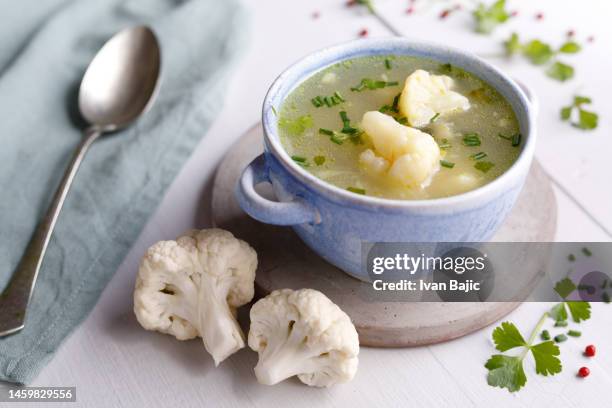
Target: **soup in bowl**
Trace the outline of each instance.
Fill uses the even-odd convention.
[[[305,243],[330,262],[357,278],[368,280],[367,272],[362,265],[361,244],[377,242],[461,242],[486,241],[496,231],[512,207],[528,173],[535,145],[534,105],[516,83],[491,65],[470,54],[440,46],[413,43],[405,38],[360,40],[318,51],[302,59],[280,75],[270,88],[263,105],[264,153],[246,168],[237,186],[237,197],[242,208],[251,216],[265,223],[292,226]],[[259,195],[253,187],[259,182],[270,182],[279,201],[270,201]]]

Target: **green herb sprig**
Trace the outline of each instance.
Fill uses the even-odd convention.
[[[495,354],[491,356],[484,366],[488,369],[487,381],[489,385],[507,389],[511,392],[519,391],[526,383],[527,379],[523,366],[523,361],[530,352],[535,362],[536,373],[545,376],[559,374],[562,370],[562,365],[559,358],[560,352],[559,348],[552,340],[546,340],[538,344],[534,344],[537,335],[548,317],[548,312],[544,312],[540,319],[526,341],[516,326],[510,322],[504,322],[493,331],[492,336],[496,349],[502,353],[517,348],[522,348],[522,352],[517,357],[504,354]]]
[[[594,112],[584,109],[582,105],[591,104],[592,102],[591,98],[580,96],[575,96],[572,104],[568,106],[563,107],[560,112],[562,120],[570,122],[575,127],[584,130],[591,130],[596,128],[598,124],[598,114]],[[574,116],[578,119],[572,121],[572,116]]]
[[[473,16],[475,21],[475,31],[482,34],[489,34],[499,25],[504,23],[510,19],[510,15],[505,8],[506,7],[505,0],[498,0],[488,7],[484,3],[479,3],[477,7],[473,12]]]
[[[569,40],[564,43],[556,50],[549,44],[537,39],[532,40],[522,44],[517,33],[513,33],[504,43],[506,54],[510,56],[520,53],[534,65],[543,65],[551,62],[553,58],[561,54],[574,54],[581,51],[581,46],[576,42]],[[549,77],[562,82],[569,80],[574,76],[575,71],[572,66],[557,60],[551,63],[545,72]]]

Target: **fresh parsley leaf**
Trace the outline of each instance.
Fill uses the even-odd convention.
[[[522,363],[522,358],[498,354],[493,356],[486,362],[485,366],[489,371],[487,377],[487,383],[491,386],[506,388],[511,392],[517,391],[525,385],[527,380]]]
[[[566,278],[556,283],[554,290],[558,293],[560,297],[564,299],[572,293],[577,287],[570,278]]]
[[[522,50],[522,46],[520,42],[519,37],[517,33],[512,33],[511,37],[507,40],[504,43],[505,48],[507,55],[513,55],[521,51]]]
[[[574,75],[574,68],[571,66],[558,61],[557,61],[547,69],[546,74],[550,77],[558,80],[562,82],[572,78]]]
[[[581,46],[575,42],[571,41],[569,41],[565,43],[559,48],[559,52],[563,53],[572,54],[577,53],[581,50]]]
[[[505,9],[505,0],[498,0],[488,7],[484,3],[479,3],[476,9],[473,13],[476,25],[475,29],[477,33],[489,34],[499,25],[506,22],[510,18],[510,14]]]
[[[595,129],[598,125],[598,114],[594,112],[583,109],[583,104],[589,104],[592,102],[591,98],[582,96],[575,96],[572,105],[561,108],[561,119],[566,121],[571,119],[573,110],[578,110],[577,116],[578,122],[571,121],[573,122],[571,124],[577,128],[585,130],[590,130]]]
[[[588,104],[592,103],[592,99],[588,97],[580,96],[575,96],[574,99],[574,104],[575,106],[579,106],[583,104]]]
[[[568,317],[567,311],[565,307],[565,303],[561,302],[553,307],[549,312],[550,316],[557,322],[562,321],[566,321]]]
[[[494,329],[492,336],[494,342],[497,350],[504,352],[513,348],[528,345],[517,328],[513,323],[509,322],[502,322],[501,325]]]
[[[571,106],[566,106],[568,107],[563,107],[561,110],[561,119],[565,121],[570,119],[572,110],[574,108]]]
[[[304,115],[294,119],[282,118],[279,120],[278,125],[288,133],[295,136],[300,135],[307,129],[313,126],[313,118],[309,115]]]
[[[579,323],[579,322],[588,320],[591,316],[591,307],[588,302],[580,301],[571,301],[569,302],[565,302],[568,308],[574,322]]]
[[[578,127],[582,129],[587,130],[595,129],[598,124],[598,115],[594,112],[588,111],[583,109],[579,109],[579,120]]]
[[[562,365],[560,359],[556,356],[560,355],[559,347],[551,341],[546,341],[530,347],[531,352],[534,358],[536,366],[536,373],[546,376],[556,374],[562,372]]]
[[[536,39],[531,41],[524,45],[523,50],[524,55],[535,65],[541,65],[546,63],[553,57],[554,53],[553,49],[548,44]]]

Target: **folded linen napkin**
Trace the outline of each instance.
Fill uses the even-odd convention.
[[[25,330],[0,340],[0,380],[21,383],[30,382],[51,357],[63,339],[86,317],[173,179],[209,126],[220,108],[227,73],[245,41],[245,13],[237,0],[103,0],[89,1],[67,0],[21,0],[3,4],[1,12],[0,44],[0,291],[5,287],[48,204],[74,149],[82,136],[76,105],[77,86],[88,63],[106,40],[123,28],[144,23],[152,27],[160,40],[162,51],[162,81],[159,96],[152,110],[133,126],[117,135],[105,136],[93,145],[80,170],[66,202],[47,252],[27,316]]]

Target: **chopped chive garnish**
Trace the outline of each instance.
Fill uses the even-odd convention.
[[[291,156],[292,160],[302,167],[308,167],[309,165],[306,158],[301,156]]]
[[[593,254],[592,253],[588,248],[584,247],[582,249],[583,254],[588,257],[589,257]]]
[[[475,163],[474,167],[478,170],[484,173],[488,172],[493,166],[494,168],[494,163],[493,163],[489,161],[479,161]]]
[[[512,143],[511,143],[513,147],[516,147],[520,145],[522,136],[519,132],[512,137]]]
[[[567,340],[567,336],[564,334],[560,334],[554,337],[554,341],[557,343],[559,343],[563,342]]]
[[[364,195],[366,194],[366,190],[361,188],[353,187],[347,187],[347,190],[354,193]]]
[[[379,80],[375,80],[367,78],[363,78],[360,83],[360,84],[354,87],[351,87],[351,91],[360,92],[366,89],[372,90],[379,89],[391,86],[399,85],[397,81],[392,81],[388,82]]]
[[[323,106],[332,107],[338,105],[343,102],[345,102],[344,98],[341,95],[337,90],[332,96],[317,96],[311,99],[313,105],[318,108]]]
[[[435,122],[436,120],[440,115],[440,113],[434,113],[436,114],[432,116],[429,121],[430,124]]]
[[[573,262],[577,259],[576,258],[574,254],[569,254],[568,257],[568,261]]]
[[[444,160],[440,160],[441,167],[442,166],[448,168],[453,168],[455,165],[455,163],[448,161]]]
[[[406,117],[401,117],[399,118],[395,118],[395,120],[399,123],[403,125],[407,125],[408,123],[408,121]]]
[[[333,136],[334,134],[334,132],[333,131],[328,129],[320,128],[319,131],[320,134],[328,135],[329,136]]]
[[[350,122],[350,120],[347,115],[346,111],[340,111],[339,114],[344,126],[348,126]]]
[[[358,132],[358,129],[350,127],[343,127],[345,128],[341,129],[341,133],[348,134],[354,134]]]
[[[554,326],[557,327],[566,327],[568,326],[568,322],[565,320],[557,320]]]
[[[392,106],[392,110],[395,112],[399,112],[399,108],[398,107],[399,101],[401,94],[402,93],[398,93],[394,98]]]
[[[389,105],[383,105],[379,110],[379,112],[384,113],[385,113],[392,110],[392,107]]]
[[[325,156],[315,156],[313,159],[314,163],[318,166],[320,166],[324,164],[326,159]]]
[[[469,133],[464,135],[463,140],[464,145],[469,146],[479,146],[481,145],[481,141],[479,135],[476,133]]]
[[[475,154],[474,154],[470,156],[471,159],[476,160],[480,160],[488,156],[487,155],[485,152],[480,152]]]
[[[506,140],[510,140],[508,141],[512,140],[512,137],[506,136],[501,133],[498,133],[498,136]]]
[[[580,331],[574,330],[569,330],[567,334],[572,337],[580,337],[582,333]]]
[[[387,70],[391,70],[392,68],[391,62],[389,58],[386,58],[385,61],[385,66]]]
[[[550,340],[551,337],[549,331],[547,330],[543,330],[541,333],[541,339],[545,341]]]
[[[333,132],[332,137],[331,135],[330,139],[332,142],[337,144],[340,145],[342,144],[345,139],[346,141],[347,136],[336,132]]]
[[[447,143],[443,143],[439,144],[439,148],[442,149],[447,149],[451,148],[451,144],[446,142]]]

